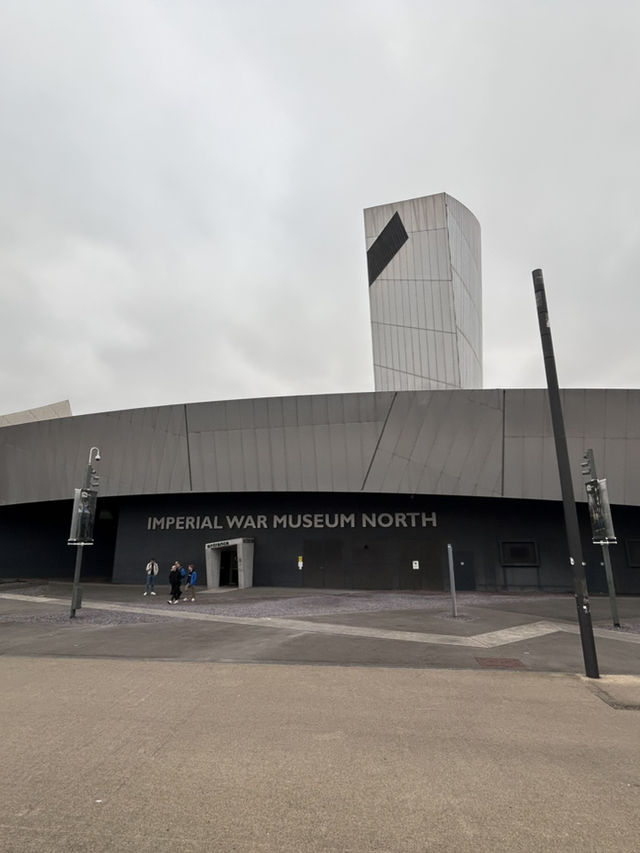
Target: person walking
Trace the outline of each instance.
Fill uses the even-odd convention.
[[[151,559],[146,566],[146,580],[144,596],[157,594],[154,590],[155,583],[155,579],[159,571],[159,567],[157,562],[155,559]]]
[[[192,600],[190,601],[195,602],[195,586],[198,576],[193,563],[189,563],[187,569],[187,574],[185,586],[185,601]]]
[[[177,604],[181,594],[180,583],[181,585],[181,565],[179,561],[175,561],[169,574],[169,581],[171,588],[170,598],[168,602],[170,604]]]

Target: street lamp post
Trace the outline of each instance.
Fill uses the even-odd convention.
[[[93,445],[90,449],[83,487],[75,490],[71,527],[68,543],[76,546],[76,557],[70,611],[70,620],[75,617],[76,610],[81,607],[82,592],[79,584],[84,546],[93,544],[93,528],[99,478],[97,472],[93,466],[93,462],[99,462],[101,458],[99,448]]]

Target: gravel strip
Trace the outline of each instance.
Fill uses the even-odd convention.
[[[402,611],[421,611],[436,619],[451,620],[451,602],[448,594],[423,592],[355,591],[349,590],[347,595],[340,592],[292,595],[248,601],[227,601],[202,593],[198,597],[196,603],[182,602],[178,608],[204,614],[256,618],[310,618],[322,616],[335,616],[337,620],[344,614]],[[164,620],[163,613],[168,607],[163,593],[159,593],[157,599],[147,599],[119,601],[111,600],[107,603],[150,608],[148,614],[130,613],[126,611],[105,611],[83,608],[76,612],[75,623],[109,626],[144,623],[156,623]],[[462,612],[465,607],[486,606],[494,603],[502,607],[536,601],[559,599],[557,594],[525,595],[492,593],[462,592],[457,597],[459,615],[456,621],[470,621],[474,618]],[[35,623],[64,624],[69,622],[68,604],[44,606],[42,611],[23,615],[9,614],[0,616],[0,623]],[[11,593],[35,596],[57,596],[47,584],[12,588]],[[623,623],[620,629],[613,628],[608,621],[593,622],[595,627],[616,632],[640,634],[640,621]],[[85,603],[91,603],[87,596]]]
[[[257,602],[211,603],[201,604],[204,596],[198,600],[198,608],[203,607],[205,612],[220,615],[227,615],[263,617],[296,617],[328,615],[346,613],[366,613],[386,611],[400,611],[415,610],[446,614],[452,609],[449,595],[438,594],[403,592],[368,591],[355,593],[351,591],[348,596],[333,594],[307,596],[303,595],[293,598],[269,599]],[[457,596],[458,607],[471,607],[487,603],[496,599],[495,595],[472,593],[464,593]],[[500,596],[501,603],[507,600],[514,603],[530,600],[523,596]]]
[[[90,609],[81,609],[76,612],[73,622],[79,625],[114,626],[141,623],[157,623],[165,621],[162,615],[146,615],[126,612],[102,611]],[[67,604],[64,611],[43,610],[42,612],[22,615],[20,614],[0,615],[0,624],[37,624],[60,625],[71,623]]]

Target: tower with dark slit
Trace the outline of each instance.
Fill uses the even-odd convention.
[[[475,216],[461,203],[445,193],[369,208],[364,211],[374,365],[375,387],[378,391],[400,390],[482,388],[482,300],[480,226]]]

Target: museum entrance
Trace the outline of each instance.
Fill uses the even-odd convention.
[[[253,583],[253,573],[254,539],[233,539],[205,544],[205,556],[207,589],[231,586],[242,588],[251,587]]]
[[[220,549],[220,573],[219,584],[221,587],[226,586],[238,586],[238,565],[237,548]]]

